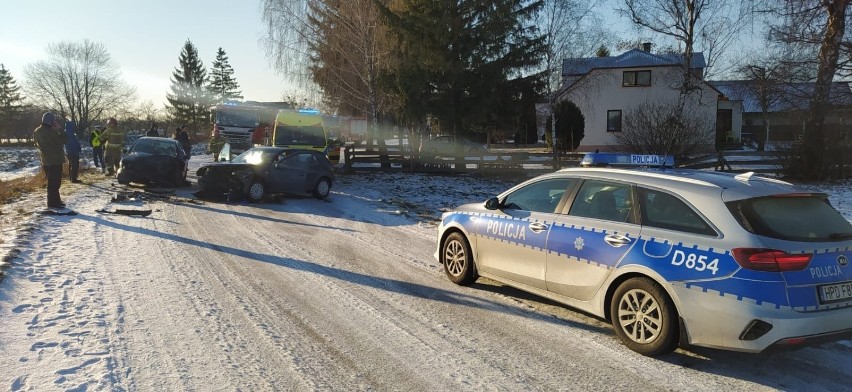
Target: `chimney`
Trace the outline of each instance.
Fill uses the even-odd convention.
[[[644,42],[646,43],[642,43],[642,50],[649,53],[651,52],[651,49],[652,43],[648,42]]]

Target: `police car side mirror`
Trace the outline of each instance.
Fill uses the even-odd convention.
[[[500,208],[500,203],[497,197],[492,197],[485,202],[485,208],[489,210],[496,210]]]

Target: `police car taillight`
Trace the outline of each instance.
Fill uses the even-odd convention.
[[[731,250],[734,258],[741,267],[752,270],[774,272],[793,271],[797,271],[805,269],[811,260],[812,254],[790,254],[786,252],[778,250],[758,248],[736,248]]]

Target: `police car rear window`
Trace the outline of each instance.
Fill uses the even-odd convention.
[[[742,200],[727,203],[728,208],[746,230],[759,235],[782,240],[810,242],[825,242],[849,240],[852,236],[852,224],[830,205],[825,195],[820,194],[810,195],[785,195],[762,197]]]

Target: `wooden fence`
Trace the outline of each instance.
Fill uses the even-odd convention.
[[[348,147],[342,151],[343,165],[345,172],[386,171],[394,171],[418,173],[447,174],[472,173],[488,176],[525,176],[529,177],[554,171],[566,167],[577,166],[582,158],[583,153],[565,154],[560,154],[557,161],[551,153],[513,152],[487,152],[478,156],[466,156],[459,160],[454,157],[444,157],[422,156],[407,151],[389,150],[383,163],[382,155],[376,150],[370,151]]]
[[[694,169],[713,169],[717,171],[734,172],[752,172],[766,174],[780,174],[783,170],[783,164],[786,156],[781,152],[775,151],[719,151],[719,152],[690,159],[682,162],[677,162],[679,167]]]
[[[585,153],[560,154],[556,161],[552,153],[516,152],[488,152],[479,156],[468,156],[459,161],[452,157],[441,157],[419,156],[408,151],[388,150],[384,168],[382,158],[378,150],[368,151],[361,149],[355,149],[350,146],[344,149],[342,154],[345,172],[392,171],[419,173],[450,174],[473,173],[489,176],[522,176],[531,177],[564,168],[577,166]],[[694,169],[710,169],[729,172],[752,172],[764,174],[781,174],[783,167],[784,155],[780,152],[769,151],[765,152],[747,151],[721,151],[716,153],[708,154],[677,163],[678,167]]]

